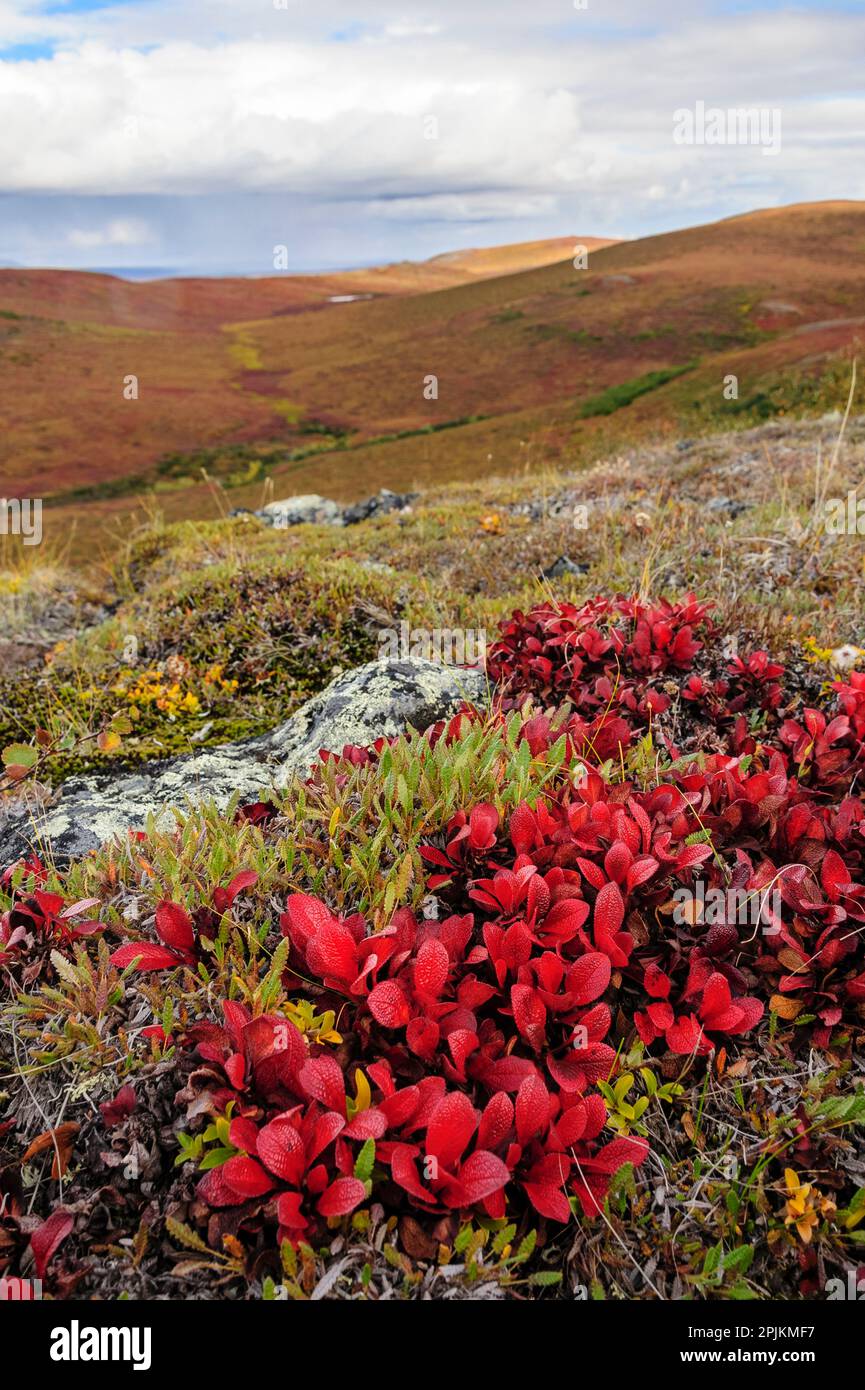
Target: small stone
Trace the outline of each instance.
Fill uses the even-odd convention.
[[[591,565],[581,562],[573,562],[568,556],[559,556],[553,564],[542,572],[542,579],[558,579],[567,575],[579,577],[588,573]]]
[[[727,496],[715,496],[706,505],[708,511],[724,513],[733,519],[750,508],[750,504]]]

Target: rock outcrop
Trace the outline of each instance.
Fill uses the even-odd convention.
[[[244,514],[256,516],[265,523],[279,530],[302,524],[349,526],[357,524],[374,516],[389,512],[406,510],[417,497],[417,493],[397,494],[388,489],[381,489],[379,493],[363,501],[344,506],[331,499],[315,494],[296,495],[269,503],[260,510]],[[231,515],[243,514],[242,508]]]
[[[341,675],[282,724],[264,735],[146,766],[132,773],[99,774],[69,780],[58,789],[48,807],[19,809],[0,826],[0,869],[31,851],[50,853],[56,863],[82,855],[130,829],[144,829],[149,813],[162,825],[172,824],[172,807],[185,808],[190,800],[211,800],[222,806],[237,792],[243,802],[257,799],[264,790],[285,786],[295,774],[304,774],[318,761],[319,749],[341,750],[346,743],[368,746],[381,735],[394,736],[409,726],[421,730],[454,712],[463,701],[483,702],[487,686],[484,673],[412,658],[376,661]]]

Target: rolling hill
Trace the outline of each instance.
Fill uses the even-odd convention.
[[[267,477],[278,492],[319,490],[347,500],[378,489],[586,459],[637,438],[753,423],[783,412],[806,413],[844,405],[849,358],[865,329],[865,202],[836,202],[767,210],[673,233],[593,248],[588,269],[575,269],[570,257],[577,238],[452,254],[426,262],[332,276],[127,283],[109,277],[52,271],[0,271],[0,422],[5,492],[54,498],[64,518],[83,514],[91,523],[128,514],[131,498],[155,487],[168,516],[212,514],[214,504],[201,470],[229,485],[231,505],[255,505]],[[124,400],[123,382],[136,376],[139,399]],[[724,398],[724,381],[738,378],[738,397]]]

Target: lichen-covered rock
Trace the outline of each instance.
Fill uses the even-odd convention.
[[[416,493],[398,494],[383,488],[379,493],[360,502],[343,507],[335,501],[317,494],[298,495],[271,502],[252,514],[278,530],[306,523],[322,525],[351,526],[378,515],[393,511],[408,510],[417,497]],[[231,515],[241,515],[244,509],[240,509]]]
[[[279,529],[305,523],[342,525],[342,510],[336,502],[317,494],[306,494],[275,501],[266,505],[257,515],[269,524]]]
[[[73,779],[61,785],[48,807],[18,809],[0,828],[0,868],[33,850],[50,852],[56,863],[76,858],[131,829],[144,829],[149,813],[163,826],[172,824],[172,807],[185,808],[189,800],[211,800],[222,806],[237,792],[243,801],[253,800],[269,788],[285,786],[295,774],[304,774],[316,763],[320,749],[340,751],[346,743],[368,745],[381,735],[394,736],[409,726],[421,730],[454,712],[463,700],[481,702],[486,692],[486,677],[478,671],[451,667],[414,658],[375,661],[340,676],[281,725],[264,735],[151,765],[131,774],[102,774]]]

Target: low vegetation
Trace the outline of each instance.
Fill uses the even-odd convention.
[[[152,528],[136,538],[100,599],[107,611],[7,675],[3,693],[6,803],[78,769],[110,768],[272,726],[341,670],[375,656],[380,632],[399,625],[485,629],[490,699],[447,722],[365,748],[331,748],[311,775],[250,805],[191,806],[171,828],[135,834],[67,867],[36,858],[4,867],[0,897],[0,1083],[8,1113],[0,1127],[0,1272],[37,1274],[55,1296],[765,1298],[819,1297],[858,1260],[865,1206],[862,1176],[865,873],[861,784],[865,755],[861,537],[827,530],[824,503],[861,479],[865,428],[857,417],[808,424],[777,421],[751,433],[636,451],[576,473],[446,488],[357,526],[272,531],[253,517]]]

